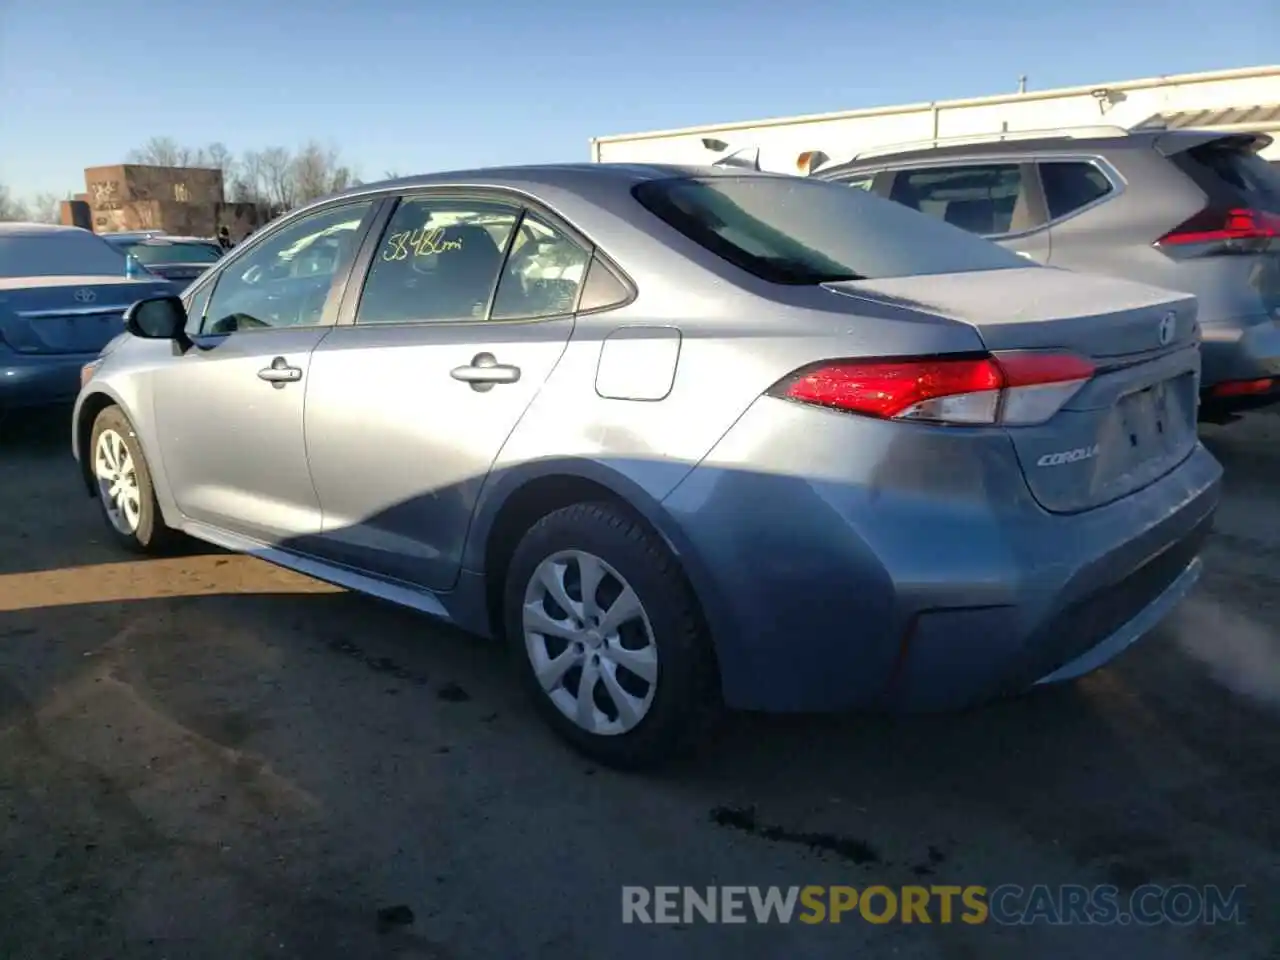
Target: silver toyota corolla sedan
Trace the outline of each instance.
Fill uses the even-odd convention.
[[[546,720],[580,751],[620,767],[657,763],[696,741],[722,706],[770,710],[943,710],[1076,677],[1107,662],[1153,626],[1191,588],[1219,494],[1221,468],[1195,437],[1199,337],[1193,296],[1041,267],[946,223],[841,184],[731,170],[619,165],[561,165],[440,174],[365,186],[288,214],[224,258],[182,294],[135,303],[125,332],[88,368],[74,413],[73,444],[87,486],[122,545],[156,552],[185,534],[444,618],[478,634],[505,637]]]

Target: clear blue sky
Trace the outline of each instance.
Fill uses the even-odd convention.
[[[83,189],[83,167],[121,161],[129,149],[156,135],[195,145],[221,140],[235,152],[275,145],[294,147],[312,137],[338,148],[364,179],[377,179],[388,169],[413,172],[498,163],[587,158],[590,136],[1013,91],[1022,72],[1036,89],[1280,61],[1280,0],[1008,0],[766,3],[717,0],[497,0],[369,2],[330,0],[208,0],[192,4],[133,0],[0,0],[0,178],[16,195]]]

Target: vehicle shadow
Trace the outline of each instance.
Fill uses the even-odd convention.
[[[101,943],[184,937],[243,957],[286,943],[296,956],[388,956],[370,921],[379,897],[420,903],[425,890],[447,898],[446,913],[514,874],[550,883],[546,865],[556,863],[558,910],[615,909],[617,884],[666,872],[673,882],[703,883],[732,863],[747,882],[761,882],[789,864],[783,883],[1112,883],[1129,890],[1144,883],[1244,883],[1259,891],[1275,880],[1280,828],[1271,809],[1280,735],[1259,713],[1203,683],[1162,643],[1078,684],[947,716],[735,716],[701,756],[662,773],[637,777],[597,769],[556,742],[523,700],[504,650],[393,607],[299,579],[297,590],[10,608],[0,621],[0,779],[12,787],[0,807],[19,828],[0,837],[9,887],[22,886],[42,909],[18,913],[14,900],[0,895],[0,944]],[[1015,957],[994,930],[952,930],[921,934],[970,944],[983,957]],[[515,932],[545,936],[546,915],[518,910],[503,917]],[[1280,928],[1261,914],[1250,917],[1251,936],[1275,936]],[[441,876],[468,887],[448,898]],[[488,893],[492,915],[508,900]]]
[[[71,408],[55,407],[0,414],[0,490],[7,508],[0,512],[0,576],[124,562],[138,559],[115,546],[95,500],[89,496],[70,448]],[[217,547],[184,538],[178,544],[174,555],[196,557],[223,553]]]
[[[597,769],[556,742],[518,691],[506,650],[418,616],[240,556],[129,561],[106,545],[85,545],[96,506],[60,507],[77,482],[72,469],[55,484],[31,480],[59,513],[44,561],[0,571],[0,781],[17,784],[15,819],[27,829],[0,837],[0,856],[19,865],[10,878],[50,909],[18,911],[0,897],[0,926],[15,943],[49,942],[55,924],[99,916],[115,938],[199,936],[231,956],[262,955],[276,938],[318,956],[383,956],[387,947],[369,932],[370,891],[411,899],[449,875],[471,883],[447,909],[460,916],[481,892],[515,934],[547,937],[546,918],[616,910],[620,858],[638,878],[696,883],[734,871],[792,870],[785,882],[875,883],[996,882],[1243,883],[1262,891],[1279,878],[1280,824],[1272,810],[1280,732],[1271,715],[1213,684],[1170,642],[1168,625],[1116,665],[1077,684],[946,716],[732,716],[706,753],[662,773],[637,778]],[[768,477],[743,477],[746,509],[784,509],[807,519],[793,533],[838,520],[825,496],[778,498]],[[547,863],[565,877],[537,901],[539,910],[495,888],[495,877],[547,879]],[[976,945],[974,956],[1002,958],[993,931],[932,934]],[[1280,936],[1275,920],[1262,917],[1250,935]],[[60,838],[95,836],[93,856]],[[23,529],[48,538],[51,526],[27,516]],[[57,895],[87,875],[89,892]]]
[[[58,452],[70,457],[71,408],[68,404],[51,407],[42,407],[30,409],[0,410],[0,458],[6,461],[16,458],[43,458]]]

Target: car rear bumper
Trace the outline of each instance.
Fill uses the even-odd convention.
[[[1261,393],[1237,393],[1227,396],[1215,396],[1217,388],[1230,389],[1229,384],[1246,384],[1270,378],[1280,379],[1280,321],[1267,318],[1255,318],[1251,320],[1204,324],[1202,344],[1202,389],[1206,404],[1221,409],[1247,408],[1267,405],[1280,400],[1280,389]]]
[[[1143,560],[1142,564],[1117,578],[1118,556],[1128,545],[1117,543],[1093,564],[1084,564],[1079,556],[1071,559],[1078,565],[1070,579],[1057,585],[1059,596],[1079,598],[1023,617],[1017,608],[978,610],[959,609],[931,611],[920,617],[905,640],[902,670],[892,679],[886,698],[888,705],[913,710],[934,710],[960,707],[997,696],[1018,693],[1031,687],[1074,679],[1105,665],[1154,628],[1194,586],[1201,572],[1199,553],[1212,525],[1212,507],[1202,502],[1178,513],[1171,525],[1157,529],[1157,540],[1168,541],[1160,552]],[[973,656],[966,648],[980,641],[983,656]],[[970,640],[957,648],[957,637]],[[1105,584],[1096,583],[1102,570]]]
[[[34,355],[14,353],[0,346],[0,408],[8,409],[62,404],[74,402],[80,388],[80,377],[83,366],[95,359],[98,353],[78,354]]]
[[[762,400],[748,412],[708,458],[664,501],[684,541],[686,563],[714,633],[725,700],[734,707],[782,711],[864,708],[916,711],[953,709],[1091,671],[1114,657],[1153,627],[1193,585],[1199,573],[1198,555],[1220,497],[1221,467],[1202,445],[1165,477],[1122,500],[1075,515],[1050,515],[1034,503],[1012,458],[1010,438],[997,431],[933,431],[921,445],[918,425],[892,424]]]

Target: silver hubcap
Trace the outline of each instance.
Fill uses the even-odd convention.
[[[638,596],[616,570],[592,554],[581,551],[562,551],[547,558],[537,567],[526,588],[523,621],[526,650],[541,687],[558,709],[581,729],[597,735],[618,735],[633,729],[649,712],[658,680],[658,653],[649,619]]]
[[[120,532],[129,535],[137,532],[140,516],[140,497],[135,464],[123,438],[115,430],[107,429],[100,434],[95,449],[94,464],[100,500],[110,522]]]

